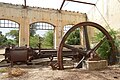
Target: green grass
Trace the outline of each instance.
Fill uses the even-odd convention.
[[[0,71],[0,73],[4,73],[8,71],[8,68],[1,68]]]

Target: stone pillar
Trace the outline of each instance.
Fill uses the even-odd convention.
[[[29,21],[27,17],[27,11],[26,10],[22,10],[24,11],[24,14],[21,15],[23,15],[20,23],[19,36],[19,46],[25,46],[27,44],[29,47]]]
[[[63,27],[60,26],[56,26],[55,29],[55,48],[56,50],[59,46],[60,42],[62,39],[62,32],[61,28]]]
[[[60,42],[62,38],[62,26],[63,28],[62,21],[62,17],[61,13],[57,13],[57,18],[58,18],[55,24],[56,24],[55,31],[55,47],[53,48],[57,49],[59,46]]]

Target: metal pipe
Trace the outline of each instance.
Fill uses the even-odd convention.
[[[60,12],[66,0],[63,0],[63,1],[59,10],[59,12]]]
[[[84,4],[93,5],[95,6],[95,4],[93,3],[84,2],[80,1],[70,0],[65,0],[68,1],[75,2]]]

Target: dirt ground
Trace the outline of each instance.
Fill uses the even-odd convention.
[[[52,70],[50,66],[48,66],[48,63],[44,62],[39,62],[42,64],[25,65],[27,64],[19,65],[14,65],[14,66],[12,69],[10,66],[6,67],[0,67],[0,80],[120,80],[120,64],[118,65],[110,66],[105,69],[99,70],[95,70],[89,71],[91,70],[77,69],[74,68],[74,69],[57,70]],[[10,74],[9,70],[15,69],[18,68],[24,71],[25,72],[21,75],[16,77],[12,76],[9,76],[9,72]],[[10,69],[5,71],[6,70],[3,69]],[[0,58],[2,59],[2,55]],[[38,60],[41,61],[43,60]],[[16,72],[18,71],[13,71]],[[1,66],[1,62],[0,64]]]
[[[114,66],[109,66],[108,68],[100,70],[95,70],[91,71],[82,69],[73,69],[57,70],[52,70],[50,66],[44,65],[28,65],[30,66],[26,65],[16,65],[12,68],[8,67],[10,68],[8,69],[19,68],[25,72],[25,73],[20,76],[16,77],[8,77],[9,72],[8,71],[4,72],[0,72],[0,80],[120,80],[120,65]],[[0,67],[0,69],[4,69],[6,67]]]

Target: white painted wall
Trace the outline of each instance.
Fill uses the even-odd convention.
[[[110,28],[112,28],[116,30],[120,29],[120,2],[117,0],[98,0],[97,5],[96,4],[97,8],[93,6],[93,8],[87,13],[88,17],[89,22],[90,21],[93,21],[100,24],[105,27],[108,28],[106,27],[109,23]],[[98,7],[98,11],[97,9]],[[99,12],[100,10],[100,14]],[[101,15],[102,13],[102,17]],[[104,20],[103,18],[104,16]]]

